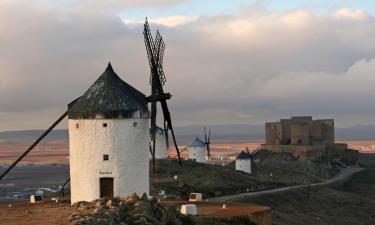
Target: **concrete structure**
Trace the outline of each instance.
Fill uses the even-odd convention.
[[[181,214],[188,215],[197,215],[197,206],[194,204],[184,204],[186,205],[181,205]]]
[[[251,156],[243,151],[237,156],[237,157],[235,161],[235,166],[236,170],[251,174],[252,170],[251,169]]]
[[[82,97],[69,104],[68,109],[69,126],[71,203],[82,201],[90,201],[102,197],[124,197],[134,192],[140,195],[144,193],[149,194],[149,113],[144,95],[120,79],[109,64],[106,70],[99,78],[86,92]]]
[[[261,145],[261,149],[264,149],[275,152],[288,152],[302,159],[309,159],[313,158],[316,159],[324,157],[332,158],[337,157],[342,153],[349,152],[347,144],[339,143],[335,143],[334,124],[334,119],[314,120],[310,117],[293,117],[290,119],[282,119],[278,122],[266,123],[265,127],[266,139],[266,144]]]
[[[159,127],[158,126],[156,131],[155,146],[155,158],[158,159],[163,159],[167,158],[168,154],[167,151],[167,147],[166,142],[165,133],[163,129]],[[150,160],[152,157],[151,152],[150,154]],[[152,141],[150,142],[151,146],[153,144]]]
[[[192,202],[197,202],[202,201],[202,193],[191,193],[189,197],[189,201]]]
[[[188,146],[188,154],[189,154],[188,158],[201,163],[205,163],[207,162],[206,158],[207,152],[206,146],[204,141],[203,141],[197,137],[196,138],[192,144]]]
[[[34,204],[37,203],[43,202],[43,198],[42,195],[30,195],[30,203]]]

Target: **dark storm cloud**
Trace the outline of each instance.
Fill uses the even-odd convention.
[[[162,24],[151,26],[161,30],[167,45],[165,56],[165,68],[167,79],[166,89],[172,93],[171,110],[177,125],[207,123],[258,123],[298,114],[337,118],[340,125],[348,125],[367,122],[375,123],[372,115],[375,110],[372,105],[375,64],[375,45],[371,38],[375,36],[375,19],[363,12],[344,9],[332,14],[318,14],[305,10],[298,10],[282,13],[269,12],[259,8],[247,7],[235,15],[219,15],[210,17],[184,18],[187,22],[176,25],[174,18],[154,20]],[[0,130],[42,128],[66,109],[66,104],[83,93],[103,71],[108,61],[112,62],[115,70],[123,79],[147,94],[149,90],[148,81],[149,70],[144,48],[141,23],[128,24],[111,12],[95,13],[90,8],[71,11],[43,4],[0,2]]]

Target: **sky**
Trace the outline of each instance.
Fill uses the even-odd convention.
[[[151,91],[148,83],[149,69],[142,34],[144,18],[149,17],[152,32],[160,31],[166,43],[164,66],[167,79],[165,90],[173,95],[169,104],[175,126],[183,126],[197,124],[259,124],[293,116],[311,115],[317,118],[334,118],[338,127],[375,124],[374,86],[375,82],[375,4],[370,1],[339,0],[335,1],[259,0],[233,0],[229,1],[209,0],[132,0],[120,1],[84,0],[80,1],[68,0],[0,0],[0,130],[44,129],[65,111],[68,103],[83,94],[101,74],[109,61],[120,77],[147,95]],[[66,128],[66,121],[60,126]]]

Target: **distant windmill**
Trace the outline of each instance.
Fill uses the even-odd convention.
[[[210,146],[211,130],[209,130],[208,135],[207,137],[206,128],[204,125],[204,135],[205,143],[207,150],[207,159],[209,160],[211,155]]]
[[[151,130],[150,134],[152,142],[150,148],[150,152],[152,156],[153,166],[153,170],[155,173],[155,147],[157,127],[156,123],[157,111],[157,102],[161,103],[164,119],[164,128],[167,146],[169,146],[168,137],[168,131],[170,130],[177,153],[179,160],[180,166],[182,167],[181,159],[172,124],[171,116],[167,104],[167,100],[171,98],[171,93],[164,93],[163,87],[166,81],[162,65],[163,61],[163,57],[165,46],[164,42],[158,30],[154,41],[149,26],[147,18],[146,18],[144,26],[144,40],[151,72],[150,71],[150,75],[151,95],[147,99],[151,104]]]
[[[250,157],[251,163],[251,172],[252,170],[254,175],[256,171],[256,168],[254,160],[254,156],[257,150],[255,150],[251,152],[250,152],[248,147],[246,147],[246,151]]]

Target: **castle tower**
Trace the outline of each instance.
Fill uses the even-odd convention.
[[[251,174],[251,156],[243,151],[237,156],[235,163],[236,170],[245,172]]]
[[[205,142],[200,139],[197,136],[196,138],[192,144],[190,146],[189,144],[188,151],[189,155],[188,158],[201,163],[206,163],[206,155],[207,155]]]
[[[69,144],[70,152],[71,203],[82,201],[91,201],[100,197],[126,196],[130,193],[149,194],[149,113],[145,97],[146,96],[125,82],[113,71],[112,67],[110,63],[104,72],[86,92],[83,96],[68,105]]]

